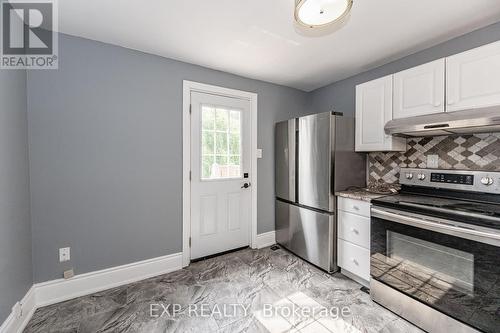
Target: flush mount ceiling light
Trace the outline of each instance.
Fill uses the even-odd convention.
[[[353,0],[295,0],[296,3],[295,8],[295,20],[301,25],[311,28],[318,28],[328,26],[340,21],[349,14],[353,4]]]

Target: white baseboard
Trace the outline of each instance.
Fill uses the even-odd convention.
[[[260,234],[258,234],[256,238],[256,248],[259,249],[270,246],[276,244],[276,233],[275,231],[271,231],[266,233]]]
[[[49,305],[101,291],[171,272],[182,268],[182,253],[178,253],[124,265],[79,275],[67,280],[61,279],[35,284],[36,292],[36,303],[38,307]]]
[[[22,332],[28,323],[36,309],[35,288],[32,286],[28,291],[21,301],[14,306],[11,313],[8,317],[0,327],[0,333],[17,333]]]
[[[79,275],[69,279],[58,279],[33,285],[21,302],[21,311],[18,311],[14,306],[12,313],[0,327],[0,333],[21,333],[37,308],[61,302],[86,295],[142,280],[174,271],[182,268],[182,253],[175,254],[169,255],[111,268]],[[21,312],[21,316],[17,315]]]
[[[370,282],[360,277],[355,274],[348,271],[342,268],[341,269],[341,274],[342,274],[351,279],[368,288],[370,288]]]

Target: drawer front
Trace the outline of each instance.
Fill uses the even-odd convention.
[[[338,237],[342,239],[350,242],[360,246],[366,249],[370,249],[370,218],[342,211],[338,211]]]
[[[338,243],[339,257],[339,266],[348,271],[360,277],[365,280],[369,281],[370,277],[370,257],[369,250],[366,249],[346,241],[339,239]]]
[[[370,203],[368,202],[341,197],[339,197],[338,200],[338,209],[342,210],[349,213],[352,213],[366,217],[370,218]]]

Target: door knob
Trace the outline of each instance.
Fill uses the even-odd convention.
[[[244,185],[240,187],[243,189],[244,187],[245,189],[250,187],[252,185],[249,183],[244,183]]]

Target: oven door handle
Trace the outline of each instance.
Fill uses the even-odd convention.
[[[403,214],[398,211],[389,210],[372,207],[371,210],[371,216],[389,221],[416,227],[466,239],[496,246],[500,246],[500,232],[493,229],[485,228],[476,228],[472,225],[465,227],[457,226],[458,223],[453,221],[410,213]]]

